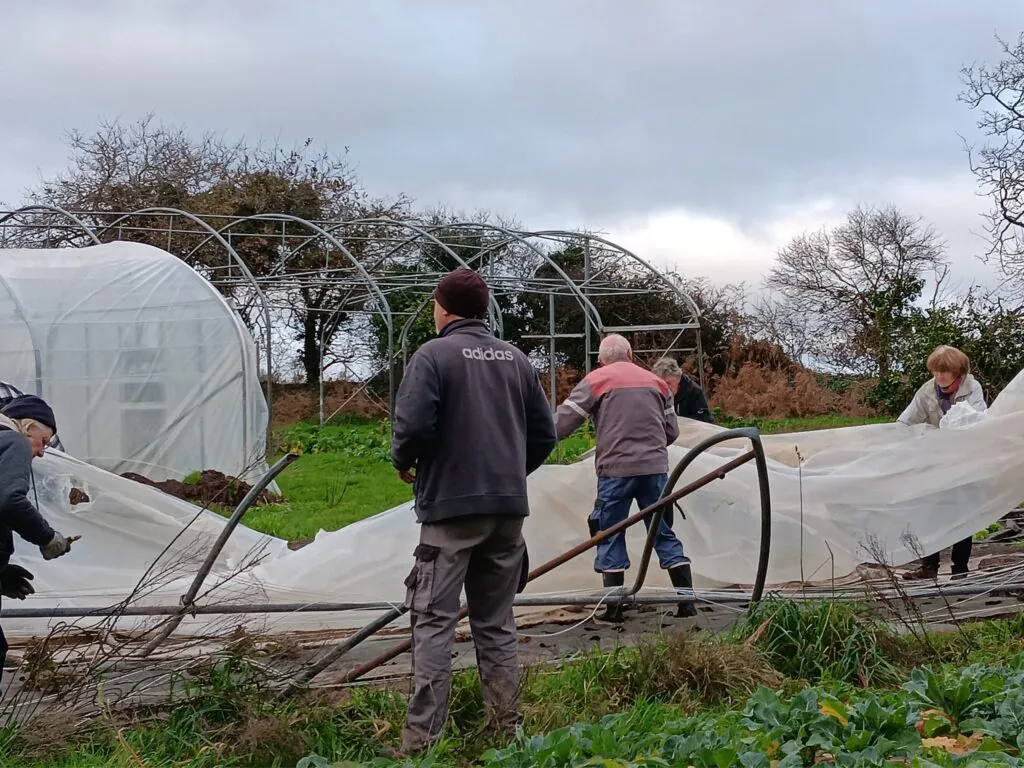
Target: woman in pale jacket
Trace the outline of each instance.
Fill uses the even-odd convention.
[[[927,360],[927,369],[934,376],[917,391],[911,403],[900,416],[898,421],[909,426],[924,423],[937,428],[942,418],[954,404],[964,402],[977,411],[986,411],[987,407],[981,385],[970,373],[969,357],[962,350],[949,346],[943,345],[936,348]],[[953,545],[951,553],[953,578],[960,578],[967,574],[973,539],[969,537]],[[937,577],[940,563],[940,553],[934,553],[924,558],[919,568],[903,575],[908,580],[924,579],[933,580]]]

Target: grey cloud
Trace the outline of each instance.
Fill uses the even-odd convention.
[[[997,55],[993,32],[1013,37],[1021,30],[1019,0],[996,0],[970,5],[958,0],[732,2],[584,0],[326,2],[134,2],[66,3],[41,1],[6,8],[0,68],[18,75],[6,84],[0,136],[0,199],[10,200],[36,166],[48,172],[64,163],[59,138],[65,127],[91,128],[98,115],[132,118],[149,111],[194,129],[298,140],[310,135],[336,149],[348,145],[364,181],[375,194],[409,193],[423,202],[501,209],[522,219],[569,217],[590,222],[679,206],[753,223],[794,202],[897,176],[940,177],[963,169],[966,162],[956,132],[970,132],[973,118],[956,100],[960,65]]]

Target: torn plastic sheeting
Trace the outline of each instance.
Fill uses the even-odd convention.
[[[983,419],[961,430],[941,429],[892,423],[763,437],[770,474],[773,517],[769,583],[825,579],[850,573],[858,564],[883,558],[897,566],[917,559],[916,545],[925,553],[942,549],[998,520],[1024,497],[1024,377],[1018,375]],[[409,503],[333,533],[321,533],[312,544],[284,558],[266,563],[259,571],[268,582],[280,583],[291,575],[293,585],[321,580],[343,585],[336,594],[375,600],[402,600],[403,565],[409,562],[418,532]],[[753,583],[759,544],[759,510],[755,467],[748,464],[681,501],[688,516],[674,524],[692,561],[698,587]],[[524,526],[532,562],[540,563],[574,546],[586,536],[586,520],[597,487],[592,458],[571,466],[544,466],[530,478],[531,515]],[[527,594],[569,592],[599,585],[591,554],[585,554],[529,585]],[[738,439],[700,455],[680,482],[709,473],[750,446]],[[722,428],[682,419],[680,438],[670,451],[672,464],[680,460],[688,447]],[[644,526],[636,526],[626,535],[632,557],[640,556]],[[653,586],[670,586],[664,572],[654,570],[648,582]]]
[[[764,437],[771,482],[773,531],[768,583],[840,577],[881,555],[897,566],[917,558],[906,536],[916,538],[923,553],[940,550],[1000,519],[1024,497],[1024,376],[1018,375],[981,419],[960,429],[885,424]],[[125,599],[148,565],[197,510],[189,504],[67,458],[54,455],[38,462],[36,473],[47,492],[39,495],[45,513],[63,532],[84,534],[69,557],[43,564],[34,549],[20,542],[17,558],[37,574],[33,603],[93,605]],[[206,598],[203,602],[402,601],[405,577],[419,531],[408,503],[332,533],[321,532],[312,543],[293,553],[283,542],[240,527],[210,579],[211,585],[229,575],[254,547],[264,547],[266,556],[259,565]],[[697,588],[753,581],[759,543],[756,470],[747,464],[682,501],[688,517],[674,523],[693,562]],[[544,562],[584,540],[596,488],[593,458],[568,466],[544,466],[529,479],[532,514],[524,525],[532,563]],[[263,632],[359,626],[369,618],[362,612],[261,617],[198,617],[187,620],[179,631],[207,630],[213,622],[247,623]],[[527,594],[591,591],[600,584],[588,552],[528,586]],[[749,447],[744,440],[718,446],[696,460],[680,483],[710,472]],[[670,450],[672,462],[719,427],[683,419],[680,438]],[[179,577],[148,594],[146,601],[173,604],[185,589],[198,563],[181,564]],[[207,512],[185,538],[200,548],[211,545],[224,520]],[[72,509],[66,500],[72,477],[93,499]],[[635,526],[627,535],[631,556],[638,558],[644,538],[644,526]],[[653,569],[648,584],[669,587],[664,571]]]

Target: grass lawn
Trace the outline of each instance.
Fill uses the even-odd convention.
[[[330,452],[304,455],[279,477],[278,482],[287,503],[253,508],[245,517],[245,525],[267,534],[293,541],[313,537],[320,529],[332,531],[412,499],[411,486],[400,481],[390,464],[372,458],[347,456],[343,453]]]
[[[321,429],[305,423],[279,430],[275,435],[276,446],[280,453],[290,450],[300,454],[301,458],[277,479],[286,503],[254,508],[247,513],[244,522],[250,528],[291,541],[310,539],[320,530],[333,531],[412,499],[412,488],[399,480],[389,462],[389,432],[387,423],[379,421],[354,421]],[[756,426],[764,435],[844,427],[884,421],[881,417],[861,419],[837,416],[777,420],[729,419],[724,426]],[[572,463],[593,446],[593,436],[588,425],[558,445],[548,463]]]

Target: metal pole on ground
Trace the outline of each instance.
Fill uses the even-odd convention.
[[[722,477],[730,471],[756,459],[756,451],[750,450],[678,490],[664,496],[652,505],[632,515],[625,520],[597,534],[569,550],[532,570],[527,578],[527,584],[587,551],[608,538],[640,522],[650,514],[671,504]],[[309,682],[356,646],[358,643],[346,642],[303,668],[292,680]],[[408,651],[412,646],[412,639],[400,643],[377,657],[350,670],[342,679],[343,683],[351,682]],[[367,627],[377,625],[373,632],[361,633],[360,642],[404,614],[408,610],[403,606],[384,615]],[[459,614],[459,621],[468,615],[468,606],[463,606]],[[296,687],[290,683],[289,688]]]
[[[285,468],[298,459],[296,454],[287,454],[275,463],[269,470],[249,491],[236,508],[221,532],[200,568],[187,592],[181,598],[181,609],[141,652],[142,657],[149,655],[172,634],[192,607],[201,587],[231,535],[241,522],[244,515],[261,494]]]

